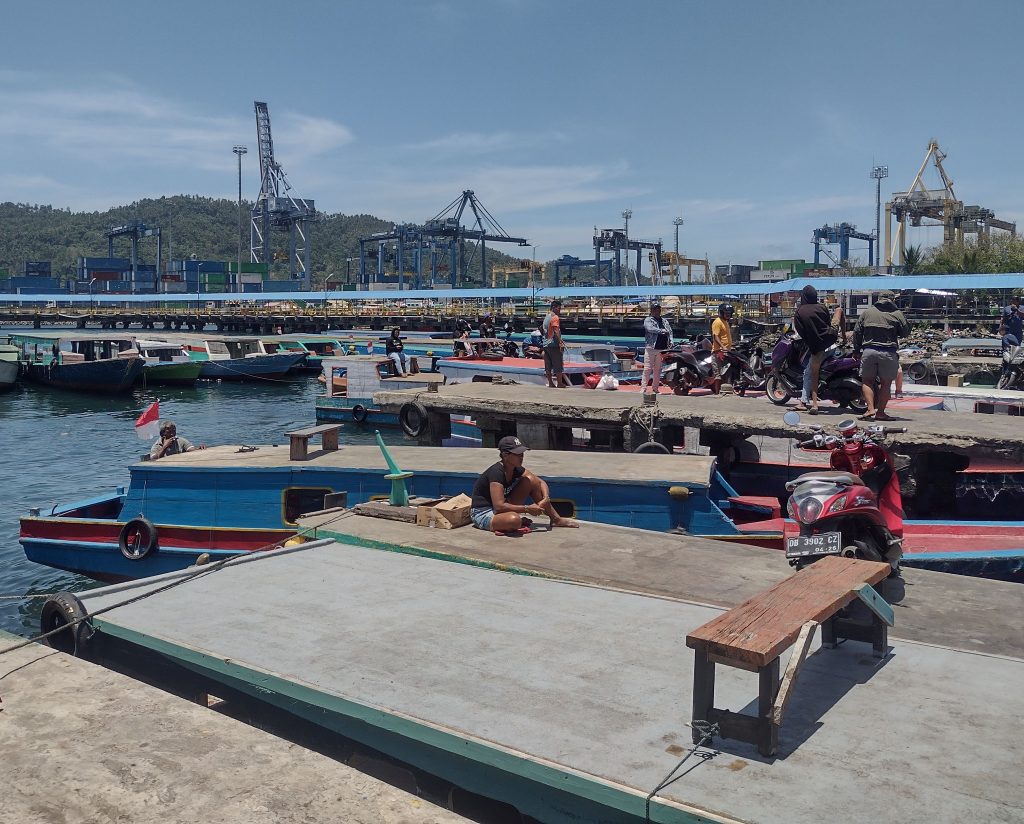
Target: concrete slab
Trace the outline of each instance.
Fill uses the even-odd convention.
[[[163,653],[251,679],[253,691],[323,703],[325,715],[349,711],[410,741],[478,762],[488,756],[510,779],[528,777],[542,787],[558,782],[576,794],[629,797],[639,819],[645,797],[679,761],[688,745],[692,654],[684,647],[683,636],[719,612],[712,607],[452,564],[408,555],[327,545],[251,559],[99,618],[101,631],[159,646]],[[727,740],[716,742],[717,753],[695,762],[655,798],[653,814],[658,821],[728,820],[799,823],[872,821],[939,822],[1020,820],[1024,791],[1017,776],[1022,747],[1015,720],[1024,712],[1024,693],[1010,686],[1024,682],[1024,661],[962,652],[901,640],[881,663],[856,642],[810,656],[780,732],[780,758],[765,761],[750,746]],[[748,708],[756,690],[749,674],[723,667],[719,672],[716,704],[733,709]],[[95,590],[82,596],[90,610],[107,605],[124,594]],[[568,821],[571,803],[556,820]]]
[[[331,537],[344,542],[479,562],[489,567],[517,569],[571,580],[730,608],[777,583],[793,573],[781,551],[689,536],[665,534],[583,522],[579,530],[546,530],[545,519],[537,519],[538,531],[519,538],[499,536],[470,527],[440,531],[409,524],[359,516],[339,518],[337,513],[301,518],[302,527],[313,527],[317,538]],[[905,568],[903,580],[886,583],[888,596],[896,603],[897,623],[892,636],[966,650],[1024,658],[1024,587],[1018,584]]]
[[[210,710],[84,661],[36,644],[0,658],[0,746],[4,763],[4,787],[0,821],[22,824],[92,824],[96,822],[217,822],[221,824],[280,824],[288,822],[337,821],[383,824],[390,822],[461,822],[465,819],[335,761]],[[0,632],[0,649],[23,639]]]
[[[443,386],[438,393],[384,391],[374,394],[374,402],[385,409],[398,410],[402,404],[416,400],[430,411],[507,421],[530,419],[577,427],[626,425],[644,402],[637,392],[603,392],[576,388],[557,390],[534,386],[475,383]],[[961,453],[982,458],[1024,461],[1024,430],[1017,419],[1000,416],[985,417],[983,427],[974,414],[932,410],[899,410],[897,426],[906,426],[909,432],[890,437],[899,448]],[[744,398],[732,395],[690,397],[658,396],[657,409],[660,424],[697,428],[704,432],[719,432],[733,437],[740,433],[787,438],[806,437],[807,427],[788,427],[782,420],[784,410],[762,398]],[[827,406],[813,423],[825,425],[851,413]]]

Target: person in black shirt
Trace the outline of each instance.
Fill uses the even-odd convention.
[[[575,521],[561,517],[551,504],[548,483],[523,467],[524,457],[527,448],[516,436],[505,436],[498,443],[500,461],[492,465],[479,476],[473,488],[470,517],[477,528],[497,533],[512,531],[532,522],[523,516],[547,514],[551,521],[551,527],[579,527]],[[526,504],[528,498],[535,503]]]
[[[490,313],[486,313],[483,317],[479,324],[479,336],[482,338],[495,338],[495,326]]]
[[[805,365],[801,402],[796,408],[800,410],[806,410],[813,414],[818,413],[818,385],[820,370],[826,349],[836,342],[837,336],[831,327],[832,319],[827,308],[818,302],[818,297],[815,287],[806,284],[801,293],[801,305],[795,313],[794,324],[796,331],[807,348],[807,361]]]
[[[386,353],[395,365],[397,374],[404,376],[407,374],[408,364],[408,357],[404,352],[404,345],[401,339],[401,332],[400,327],[394,327],[389,338],[386,341]]]

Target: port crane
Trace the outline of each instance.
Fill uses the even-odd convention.
[[[254,101],[255,109],[261,179],[261,187],[251,213],[250,252],[252,262],[269,264],[280,259],[272,250],[271,232],[275,229],[288,231],[289,236],[288,263],[291,277],[302,281],[303,288],[309,288],[310,268],[310,249],[309,226],[316,218],[314,200],[299,198],[291,194],[291,187],[282,167],[275,159],[269,112],[266,102]]]
[[[530,245],[527,239],[509,235],[471,190],[465,190],[440,212],[424,224],[397,224],[388,232],[377,233],[360,239],[360,281],[365,285],[369,285],[369,273],[366,267],[367,256],[377,258],[377,275],[384,275],[384,262],[389,256],[384,247],[392,241],[399,289],[403,289],[406,275],[405,263],[408,251],[413,254],[414,289],[422,286],[424,259],[430,260],[430,283],[434,284],[443,265],[439,260],[439,251],[447,251],[451,288],[469,280],[469,267],[480,250],[481,284],[486,284],[489,277],[487,265],[487,243],[514,243],[524,247]],[[471,214],[473,219],[469,226],[463,226],[463,218]],[[476,241],[471,246],[466,241]]]
[[[856,226],[847,222],[842,222],[814,229],[812,242],[814,246],[814,263],[815,269],[820,265],[821,244],[838,245],[840,250],[838,259],[826,249],[825,254],[835,262],[837,266],[844,267],[850,265],[850,239],[856,239],[868,241],[868,266],[874,266],[874,252],[876,239],[873,233],[859,232]]]
[[[952,181],[946,173],[943,162],[947,158],[933,139],[928,145],[925,157],[908,191],[895,193],[885,207],[886,223],[886,266],[892,266],[894,257],[898,265],[904,265],[907,220],[912,226],[943,225],[943,244],[963,243],[966,235],[971,234],[986,238],[993,227],[1016,235],[1016,223],[996,219],[994,211],[978,206],[966,206],[955,194]],[[922,178],[931,161],[939,175],[942,185],[941,189],[927,189]],[[895,236],[892,235],[892,220],[894,216],[897,224]],[[925,220],[936,222],[928,225]]]
[[[113,227],[105,233],[108,243],[108,258],[114,258],[114,239],[125,236],[129,237],[131,246],[130,257],[132,284],[138,284],[138,244],[140,239],[147,237],[155,237],[157,242],[156,269],[154,291],[159,291],[159,280],[162,273],[162,236],[160,227],[149,227],[143,222],[134,219],[119,227]]]
[[[661,254],[659,284],[678,283],[680,279],[680,267],[686,267],[686,282],[690,285],[693,281],[693,266],[703,267],[703,283],[712,283],[712,273],[709,261],[705,259],[695,259],[680,255],[672,251],[666,251]],[[651,265],[652,272],[658,270],[659,264],[654,253],[649,253],[648,258]]]

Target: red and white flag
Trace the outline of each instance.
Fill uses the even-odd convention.
[[[135,430],[138,437],[143,440],[148,440],[159,436],[159,399],[147,408],[137,420],[135,424]]]

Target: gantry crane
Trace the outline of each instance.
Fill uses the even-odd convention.
[[[886,266],[892,266],[894,256],[899,265],[903,265],[906,240],[906,224],[908,217],[912,226],[928,225],[921,222],[926,219],[932,220],[943,226],[943,244],[963,243],[966,234],[974,234],[985,237],[993,227],[1015,234],[1016,223],[996,219],[994,211],[978,206],[966,206],[956,197],[951,180],[944,169],[943,161],[947,158],[934,139],[928,145],[926,155],[908,191],[894,193],[891,201],[886,204]],[[930,161],[933,162],[942,182],[942,189],[927,189],[922,177]],[[896,235],[892,237],[891,227],[893,215],[897,222]]]
[[[289,249],[287,258],[292,279],[302,279],[304,288],[308,288],[310,273],[310,245],[308,225],[316,216],[313,200],[294,197],[282,167],[275,160],[268,107],[265,102],[255,101],[255,106],[261,178],[261,189],[251,212],[251,229],[250,250],[252,263],[271,263],[278,259],[272,251],[271,229],[283,229],[289,232]]]
[[[712,271],[708,259],[695,259],[680,255],[672,251],[664,251],[661,256],[660,263],[660,284],[673,283],[679,283],[679,267],[686,267],[686,283],[692,283],[692,270],[694,266],[704,267],[703,283],[712,283]],[[652,271],[657,270],[658,266],[654,253],[649,253],[648,258],[651,264]]]
[[[847,222],[827,225],[813,230],[814,260],[815,267],[819,266],[822,243],[838,245],[841,249],[838,259],[826,250],[825,254],[841,267],[850,266],[850,239],[868,240],[868,266],[874,266],[874,248],[876,239],[873,233],[859,232],[856,226]]]
[[[398,274],[398,289],[404,289],[406,252],[412,250],[414,262],[414,287],[419,289],[423,276],[423,259],[429,255],[431,284],[435,282],[440,268],[437,252],[446,246],[449,259],[450,284],[452,288],[469,279],[469,267],[476,255],[476,250],[480,250],[481,284],[486,284],[489,276],[486,257],[486,244],[490,242],[515,243],[521,246],[529,246],[528,239],[510,236],[487,210],[471,190],[464,190],[460,196],[424,224],[398,224],[389,232],[376,233],[360,239],[360,279],[363,284],[369,284],[369,274],[366,270],[367,244],[377,244],[377,272],[382,276],[384,262],[389,256],[383,248],[389,241],[395,241],[394,257]],[[461,225],[467,206],[476,220],[469,227]],[[475,245],[467,251],[467,241],[476,241]]]
[[[108,243],[108,258],[114,258],[114,238],[125,236],[130,238],[131,247],[130,256],[132,289],[137,288],[138,278],[138,243],[141,238],[148,237],[155,237],[157,242],[156,267],[154,290],[158,292],[162,266],[162,237],[160,227],[150,227],[137,219],[118,227],[113,227],[105,233]]]

